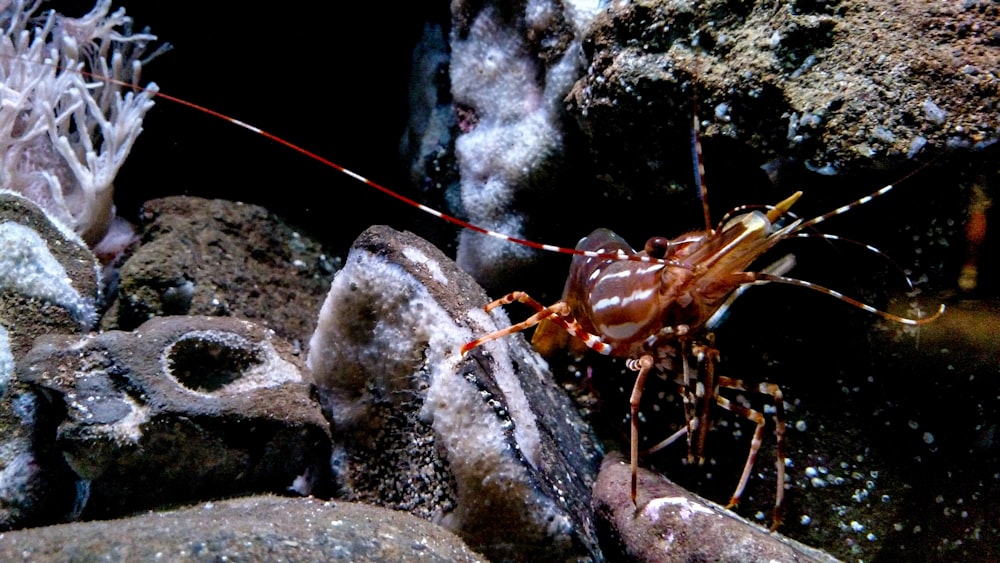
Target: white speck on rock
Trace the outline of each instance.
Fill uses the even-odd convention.
[[[9,337],[6,328],[0,323],[0,397],[6,393],[7,386],[14,370],[14,361],[9,344]]]
[[[936,125],[940,125],[944,123],[947,116],[947,112],[938,106],[932,99],[928,98],[923,103],[922,107],[926,120]]]
[[[66,271],[53,255],[46,242],[39,234],[29,227],[13,222],[0,223],[0,287],[8,288],[20,294],[36,298],[63,308],[84,328],[88,328],[96,322],[97,316],[94,302],[81,295],[74,287]]]
[[[644,516],[654,523],[658,521],[660,512],[667,506],[678,506],[678,513],[682,520],[686,521],[696,514],[699,513],[711,515],[715,512],[700,504],[691,501],[684,497],[662,497],[651,500],[644,508],[642,512]]]
[[[435,261],[430,259],[420,250],[414,247],[405,247],[402,252],[404,256],[412,262],[424,265],[427,268],[434,280],[442,284],[447,285],[448,281],[447,277],[443,274],[439,264]]]

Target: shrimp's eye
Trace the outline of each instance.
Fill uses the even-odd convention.
[[[658,237],[653,237],[647,240],[645,244],[644,249],[647,255],[653,258],[661,259],[666,256],[669,246],[669,242],[665,237],[657,236]]]

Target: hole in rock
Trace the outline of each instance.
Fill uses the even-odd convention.
[[[231,333],[205,331],[187,334],[172,345],[167,354],[167,365],[169,372],[180,384],[189,389],[200,392],[213,392],[236,380],[252,368],[263,363],[263,354],[257,347],[241,336]]]

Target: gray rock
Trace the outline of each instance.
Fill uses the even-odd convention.
[[[1000,135],[996,72],[986,72],[996,58],[997,7],[979,2],[948,5],[921,0],[889,13],[875,0],[779,4],[648,0],[608,5],[579,36],[575,26],[588,10],[543,2],[527,10],[499,8],[490,2],[453,3],[451,90],[424,81],[412,87],[442,92],[437,102],[454,104],[452,135],[442,135],[443,123],[425,130],[438,149],[423,158],[426,169],[421,185],[455,185],[454,170],[462,174],[461,186],[443,198],[459,216],[512,235],[567,247],[598,226],[613,229],[637,246],[653,234],[673,237],[704,224],[693,182],[690,133],[693,112],[700,116],[710,197],[716,221],[726,209],[745,204],[773,204],[794,189],[807,189],[797,213],[825,212],[878,188],[916,169],[913,159],[957,151],[960,162],[936,162],[946,169],[937,177],[922,171],[906,188],[921,205],[894,206],[895,216],[907,218],[917,232],[936,226],[952,246],[961,234],[949,226],[963,219],[957,183],[971,179],[994,161]],[[459,262],[493,293],[509,292],[513,280],[550,279],[549,258],[530,257],[525,249],[467,231],[460,235]],[[568,96],[553,107],[549,94],[558,91],[557,54],[570,53],[581,40],[586,65]],[[432,68],[442,55],[433,50],[420,63]],[[457,165],[439,156],[455,146]],[[808,211],[802,211],[819,196],[827,200]],[[948,260],[943,250],[932,261]]]
[[[640,468],[637,504],[633,504],[630,494],[631,471],[628,463],[616,451],[605,457],[594,491],[593,501],[595,513],[606,536],[604,544],[608,557],[621,556],[634,561],[661,562],[710,561],[740,563],[782,561],[829,563],[838,560],[826,554],[774,533],[747,521],[718,505],[695,495],[676,485],[661,475]],[[612,546],[616,546],[621,553],[612,553]]]
[[[291,489],[308,494],[316,482],[323,482],[329,457],[329,430],[317,403],[311,398],[309,380],[287,345],[275,337],[271,331],[247,321],[212,317],[168,317],[151,320],[132,333],[112,331],[82,339],[67,336],[42,338],[17,366],[17,378],[42,389],[52,402],[65,410],[53,439],[73,470],[90,488],[83,517],[109,517],[167,504],[252,492],[280,492]]]
[[[283,338],[301,345],[312,331],[315,312],[320,306],[335,265],[324,255],[318,243],[294,230],[279,218],[259,206],[229,201],[177,196],[145,202],[141,217],[142,245],[120,269],[120,298],[101,322],[104,329],[132,330],[152,317],[168,315],[195,315],[232,316],[248,319],[272,329]]]
[[[690,3],[648,0],[616,4],[596,19],[585,40],[589,68],[571,94],[573,109],[592,142],[598,172],[619,187],[665,185],[664,173],[673,172],[675,178],[691,178],[688,133],[695,96],[704,139],[726,141],[767,161],[793,159],[830,173],[878,169],[905,161],[915,139],[922,138],[930,147],[989,145],[1000,137],[996,75],[975,70],[995,67],[996,47],[982,46],[999,32],[996,8],[918,1],[887,12],[878,0],[781,4],[749,3],[734,8],[724,0]]]
[[[37,337],[48,334],[77,334],[89,330],[96,321],[101,298],[97,261],[78,235],[50,217],[34,203],[16,193],[0,190],[0,530],[60,521],[72,515],[76,495],[75,478],[51,440],[58,409],[52,409],[36,392],[16,380],[14,376],[16,362],[28,352]]]
[[[520,336],[503,339],[460,356],[462,344],[510,323],[500,311],[489,317],[480,309],[488,300],[480,288],[437,249],[411,233],[398,233],[386,227],[372,227],[358,238],[324,305],[308,358],[337,437],[343,440],[343,449],[334,455],[334,469],[343,496],[407,511],[440,522],[492,559],[547,560],[600,556],[591,521],[589,495],[599,451],[590,432],[540,360]]]
[[[68,466],[53,438],[62,413],[58,406],[50,404],[37,390],[15,379],[0,401],[0,531],[62,522],[74,517],[78,510],[77,501],[80,495],[77,476]]]
[[[388,562],[405,561],[462,562],[485,561],[447,530],[407,514],[360,504],[262,496],[221,501],[167,512],[152,513],[122,520],[68,524],[0,534],[0,559],[7,561],[22,560],[125,561],[162,559],[173,561],[267,561],[313,561],[346,560],[364,562]]]

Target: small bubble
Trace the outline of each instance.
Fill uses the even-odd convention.
[[[810,481],[811,485],[815,488],[823,488],[827,485],[826,481],[818,477],[813,477]]]
[[[890,495],[886,494],[885,494],[881,496],[881,500],[883,503],[887,503],[890,502],[891,498]]]
[[[919,423],[913,420],[908,421],[908,425],[911,429],[915,430],[919,428]]]
[[[755,519],[759,521],[763,521],[764,520],[766,516],[765,515],[762,511],[757,511],[754,516]]]
[[[818,474],[816,468],[810,466],[806,468],[805,472],[806,476],[812,478],[817,476]]]
[[[864,530],[864,525],[856,521],[851,521],[850,525],[851,529],[855,532],[860,532]]]
[[[802,515],[800,518],[800,524],[805,526],[809,525],[812,521],[811,517],[807,515]]]
[[[935,498],[935,502],[937,503],[941,503],[945,500],[944,499],[943,495],[939,495]]]
[[[798,420],[795,424],[795,429],[798,431],[803,432],[807,430],[807,423],[803,420]]]
[[[927,444],[929,445],[934,443],[935,439],[932,433],[926,431],[923,435],[923,441]]]

